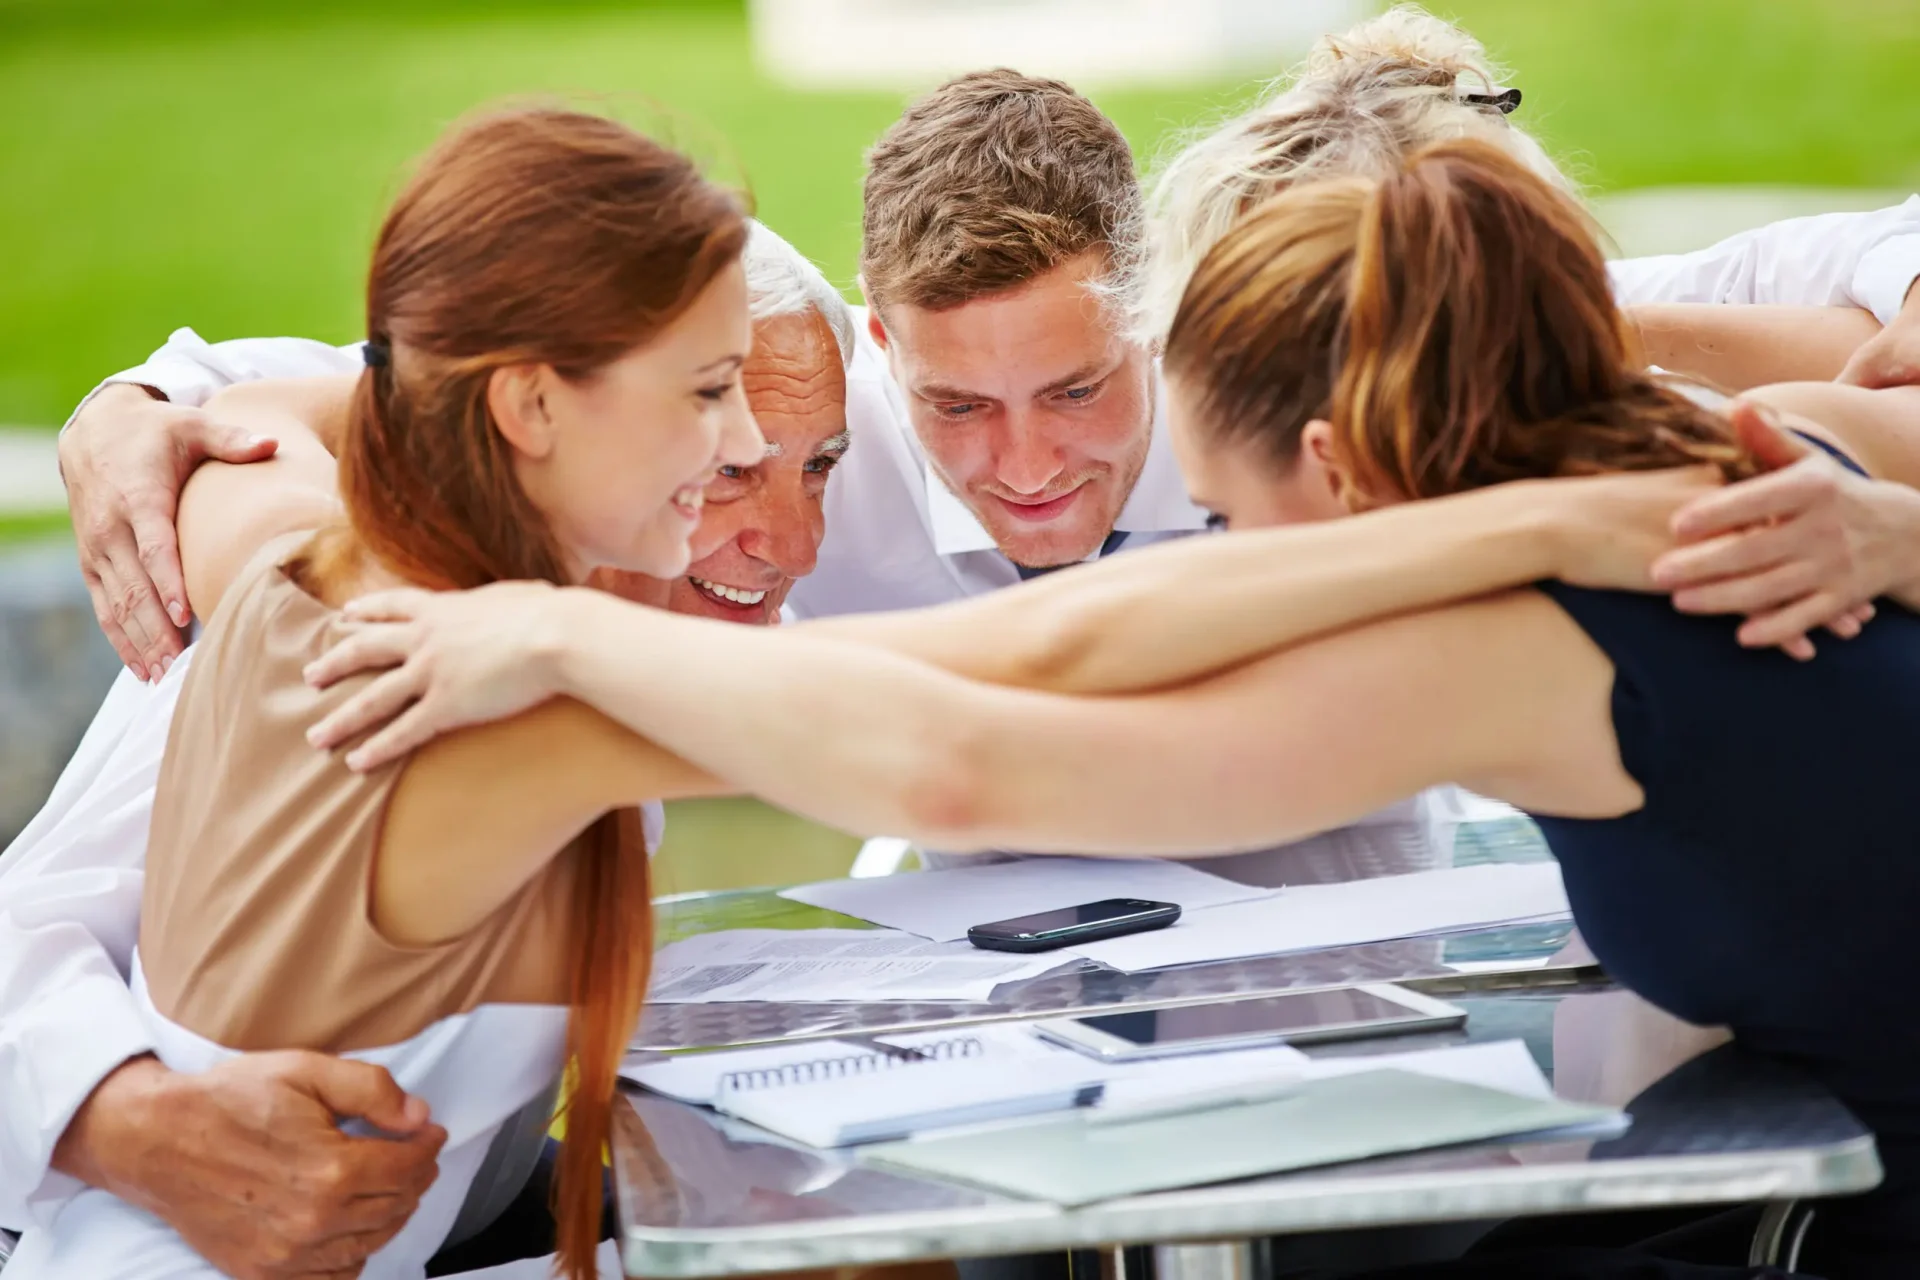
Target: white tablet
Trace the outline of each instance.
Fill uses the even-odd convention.
[[[1311,1043],[1457,1028],[1466,1022],[1465,1010],[1391,984],[1369,984],[1343,988],[1297,992],[1169,1008],[1120,1012],[1038,1022],[1034,1029],[1043,1037],[1105,1061],[1122,1061],[1239,1049],[1277,1043]]]

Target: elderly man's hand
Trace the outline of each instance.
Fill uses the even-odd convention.
[[[100,625],[123,662],[141,680],[159,677],[183,649],[180,632],[190,618],[175,528],[177,498],[188,477],[204,459],[247,464],[273,455],[276,442],[211,422],[200,411],[157,400],[136,386],[113,386],[94,398],[61,436],[58,461],[66,485],[82,570]]]
[[[1879,333],[1858,348],[1839,376],[1838,381],[1873,389],[1920,384],[1920,286],[1909,290],[1901,312]]]
[[[1920,493],[1905,486],[1861,477],[1776,426],[1755,405],[1737,404],[1732,417],[1740,438],[1773,472],[1700,497],[1674,516],[1674,533],[1685,544],[1661,557],[1652,568],[1655,583],[1673,592],[1676,608],[1693,614],[1747,614],[1738,639],[1748,647],[1779,646],[1800,659],[1814,654],[1808,633],[1822,626],[1843,638],[1855,635],[1871,616],[1871,601],[1920,578]]]
[[[223,1274],[239,1280],[291,1280],[357,1276],[366,1258],[398,1234],[435,1178],[445,1131],[430,1123],[424,1103],[403,1093],[383,1068],[314,1053],[297,1051],[243,1055],[196,1075],[175,1074],[151,1058],[131,1061],[102,1083],[75,1117],[56,1152],[55,1167],[146,1209],[164,1220]],[[340,1117],[362,1118],[392,1137],[351,1137],[337,1127]]]

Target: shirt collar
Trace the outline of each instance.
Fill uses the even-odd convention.
[[[1195,531],[1206,528],[1207,513],[1190,500],[1171,447],[1162,403],[1154,421],[1148,454],[1139,477],[1114,526],[1117,530],[1133,533],[1157,533]],[[972,511],[944,484],[932,467],[922,460],[930,524],[936,550],[941,556],[997,549],[994,540]]]

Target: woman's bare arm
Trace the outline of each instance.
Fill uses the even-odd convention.
[[[1661,303],[1626,308],[1647,363],[1733,392],[1781,381],[1832,380],[1844,369],[1855,351],[1881,331],[1878,322],[1868,313],[1853,308]]]
[[[264,546],[287,533],[321,527],[340,519],[334,460],[305,420],[320,415],[316,406],[331,395],[332,378],[241,384],[218,393],[205,408],[209,417],[279,439],[279,449],[271,460],[239,466],[209,461],[195,470],[178,499],[177,528],[190,607],[202,621],[212,617],[230,584]]]
[[[586,593],[559,593],[555,621],[569,638],[559,652],[563,687],[705,768],[794,811],[857,832],[892,831],[955,849],[1006,847],[1129,855],[1256,847],[1335,825],[1437,782],[1451,780],[1544,809],[1593,816],[1627,811],[1639,794],[1618,763],[1610,730],[1611,665],[1556,607],[1529,592],[1398,618],[1338,634],[1182,688],[1131,697],[1073,697],[981,685],[904,658],[825,638],[767,634],[631,609]],[[597,784],[608,797],[631,785],[614,766]]]
[[[1520,483],[1370,512],[1365,518],[1244,532],[1147,548],[978,597],[929,609],[809,621],[794,632],[858,641],[990,684],[1074,693],[1133,692],[1179,683],[1350,625],[1552,577],[1621,588],[1651,588],[1645,569],[1666,545],[1671,514],[1718,482],[1702,468],[1663,474]]]

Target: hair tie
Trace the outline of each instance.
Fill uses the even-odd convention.
[[[385,368],[391,364],[391,353],[387,344],[370,339],[363,343],[362,352],[365,365],[371,368]]]
[[[1461,95],[1460,100],[1468,105],[1491,109],[1503,116],[1510,115],[1520,106],[1522,99],[1522,92],[1515,88],[1493,93],[1473,93]]]

